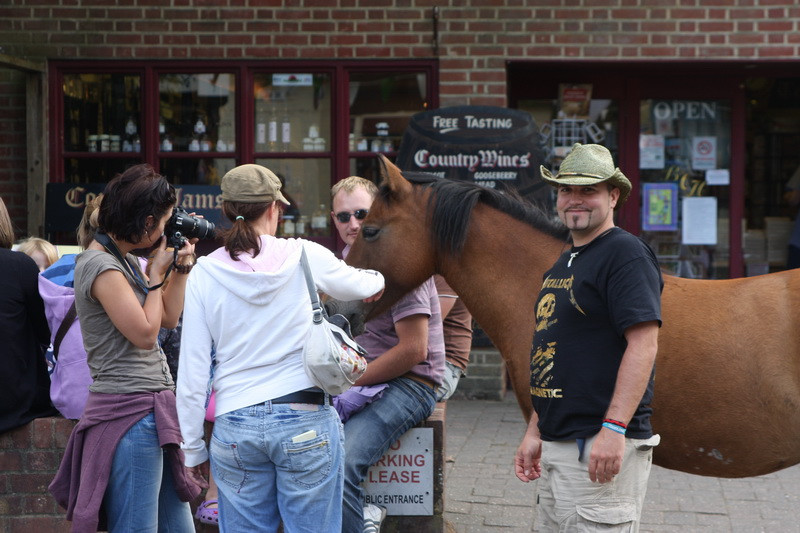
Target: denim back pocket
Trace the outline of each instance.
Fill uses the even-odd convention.
[[[237,444],[224,442],[212,434],[210,441],[210,452],[213,459],[212,463],[215,467],[213,473],[213,475],[217,483],[223,483],[238,492],[240,491],[248,477],[248,472],[239,452]]]
[[[325,481],[331,471],[333,461],[330,438],[326,432],[312,439],[297,443],[289,441],[282,443],[282,448],[288,459],[291,471],[291,477],[300,487],[308,489],[313,488]]]

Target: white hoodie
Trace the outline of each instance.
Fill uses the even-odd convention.
[[[202,464],[208,457],[203,437],[203,425],[213,350],[216,361],[213,377],[213,388],[216,393],[216,416],[314,386],[303,370],[301,355],[312,321],[311,302],[300,261],[301,247],[305,248],[317,289],[335,298],[346,301],[366,298],[375,294],[385,286],[383,276],[376,271],[356,269],[347,265],[326,248],[311,241],[261,236],[262,249],[256,257],[243,254],[234,262],[223,247],[198,260],[189,277],[186,290],[177,387],[177,406],[187,467]]]

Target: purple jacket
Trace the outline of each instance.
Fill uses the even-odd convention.
[[[168,389],[157,393],[115,394],[90,393],[83,415],[71,434],[57,474],[49,486],[49,490],[59,505],[67,510],[67,519],[72,521],[72,532],[94,532],[98,530],[100,512],[117,444],[129,429],[150,412],[154,412],[160,445],[167,451],[178,497],[183,501],[192,501],[202,490],[189,479],[183,466],[183,453],[180,447],[181,437],[175,404],[175,394]]]
[[[92,380],[87,362],[87,355],[84,349],[79,321],[77,317],[62,340],[59,350],[58,359],[50,379],[50,398],[53,404],[65,418],[76,419],[80,418],[87,400]],[[71,254],[64,256],[39,275],[38,281],[39,291],[44,303],[46,317],[51,333],[51,342],[54,340],[64,318],[75,299],[73,285],[75,261],[75,255]]]

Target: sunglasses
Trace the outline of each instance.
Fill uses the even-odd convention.
[[[349,212],[340,212],[335,215],[336,219],[341,223],[349,223],[351,216],[355,216],[356,220],[363,220],[367,215],[369,211],[366,209],[359,209],[351,213]]]

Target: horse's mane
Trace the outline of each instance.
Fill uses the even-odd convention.
[[[558,219],[548,216],[546,212],[522,197],[513,189],[502,191],[481,186],[471,182],[445,179],[426,173],[405,171],[402,175],[413,184],[430,188],[432,193],[429,197],[429,205],[432,209],[431,229],[438,246],[444,251],[457,255],[462,251],[465,242],[469,220],[473,209],[478,202],[483,203],[529,225],[535,229],[564,242],[568,241],[569,233],[566,227]]]

